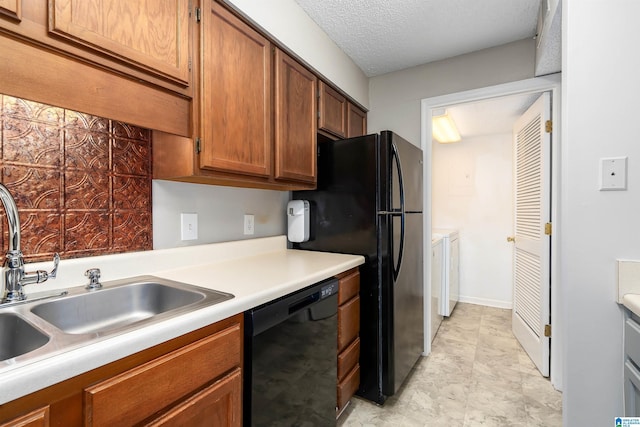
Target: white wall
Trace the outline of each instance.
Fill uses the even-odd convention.
[[[394,131],[416,145],[420,146],[421,99],[526,79],[534,77],[535,41],[527,39],[432,63],[371,78],[369,83],[370,91],[370,111],[367,118],[369,133],[387,129]]]
[[[232,5],[289,48],[321,74],[365,107],[369,108],[369,96],[368,79],[365,75],[355,64],[317,25],[294,0],[226,0]]]
[[[289,198],[289,192],[238,188],[155,180],[152,185],[153,231],[154,249],[159,249],[272,236],[286,234],[286,204]],[[182,241],[180,231],[180,213],[198,213],[198,240]],[[244,235],[244,214],[253,214],[255,221],[255,235]]]
[[[506,308],[511,308],[513,295],[512,244],[505,241],[513,232],[513,137],[510,133],[496,135],[465,138],[459,143],[447,144],[433,143],[432,160],[432,223],[434,228],[454,228],[460,230],[460,301]]]
[[[629,0],[595,0],[573,1],[563,0],[563,91],[561,215],[559,225],[561,290],[564,302],[563,313],[565,325],[565,366],[563,414],[565,427],[612,425],[613,418],[622,414],[622,310],[616,303],[616,275],[615,260],[619,258],[640,259],[640,140],[640,125],[638,103],[640,92],[640,57],[638,53],[640,2]],[[600,157],[629,156],[628,169],[629,190],[620,192],[598,192],[598,165]]]

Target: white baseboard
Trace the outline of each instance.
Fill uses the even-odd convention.
[[[513,301],[505,301],[474,297],[466,296],[459,296],[459,302],[486,306],[498,308],[509,309],[513,308]]]

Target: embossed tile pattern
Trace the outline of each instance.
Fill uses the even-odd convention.
[[[476,305],[459,303],[450,318],[444,320],[434,340],[432,353],[418,362],[405,383],[396,394],[381,407],[355,397],[338,422],[338,426],[401,426],[405,427],[450,426],[472,427],[481,426],[497,426],[558,427],[562,425],[561,393],[553,389],[549,380],[541,376],[529,358],[511,333],[511,311]]]
[[[152,249],[151,198],[151,156],[150,131],[124,123],[0,94],[1,181],[7,186],[16,200],[20,215],[22,240],[21,248],[28,261],[49,259],[55,251],[67,258]],[[0,235],[2,247],[6,249],[7,227],[3,211],[0,215],[3,231]]]

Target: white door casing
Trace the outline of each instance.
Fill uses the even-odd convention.
[[[551,217],[551,133],[546,130],[547,122],[551,120],[551,96],[549,92],[544,92],[514,125],[515,205],[514,223],[515,231],[514,254],[514,291],[512,317],[512,328],[515,336],[543,376],[548,377],[550,370],[550,337],[545,336],[545,325],[550,324],[550,271],[551,247],[550,236],[545,233],[545,228]]]

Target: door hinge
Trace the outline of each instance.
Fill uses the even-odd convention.
[[[545,130],[547,133],[551,133],[553,128],[552,121],[553,120],[547,120],[545,123]]]
[[[192,70],[192,58],[190,57],[188,61],[188,69],[190,73]]]
[[[550,324],[546,324],[544,327],[544,336],[547,337],[551,337],[551,326]]]
[[[202,13],[201,12],[201,8],[197,7],[195,10],[196,23],[197,22],[201,22]]]
[[[201,140],[198,136],[195,140],[195,148],[196,154],[200,154],[201,150]]]
[[[546,222],[544,230],[545,234],[550,236],[552,233],[552,224],[550,222]]]

